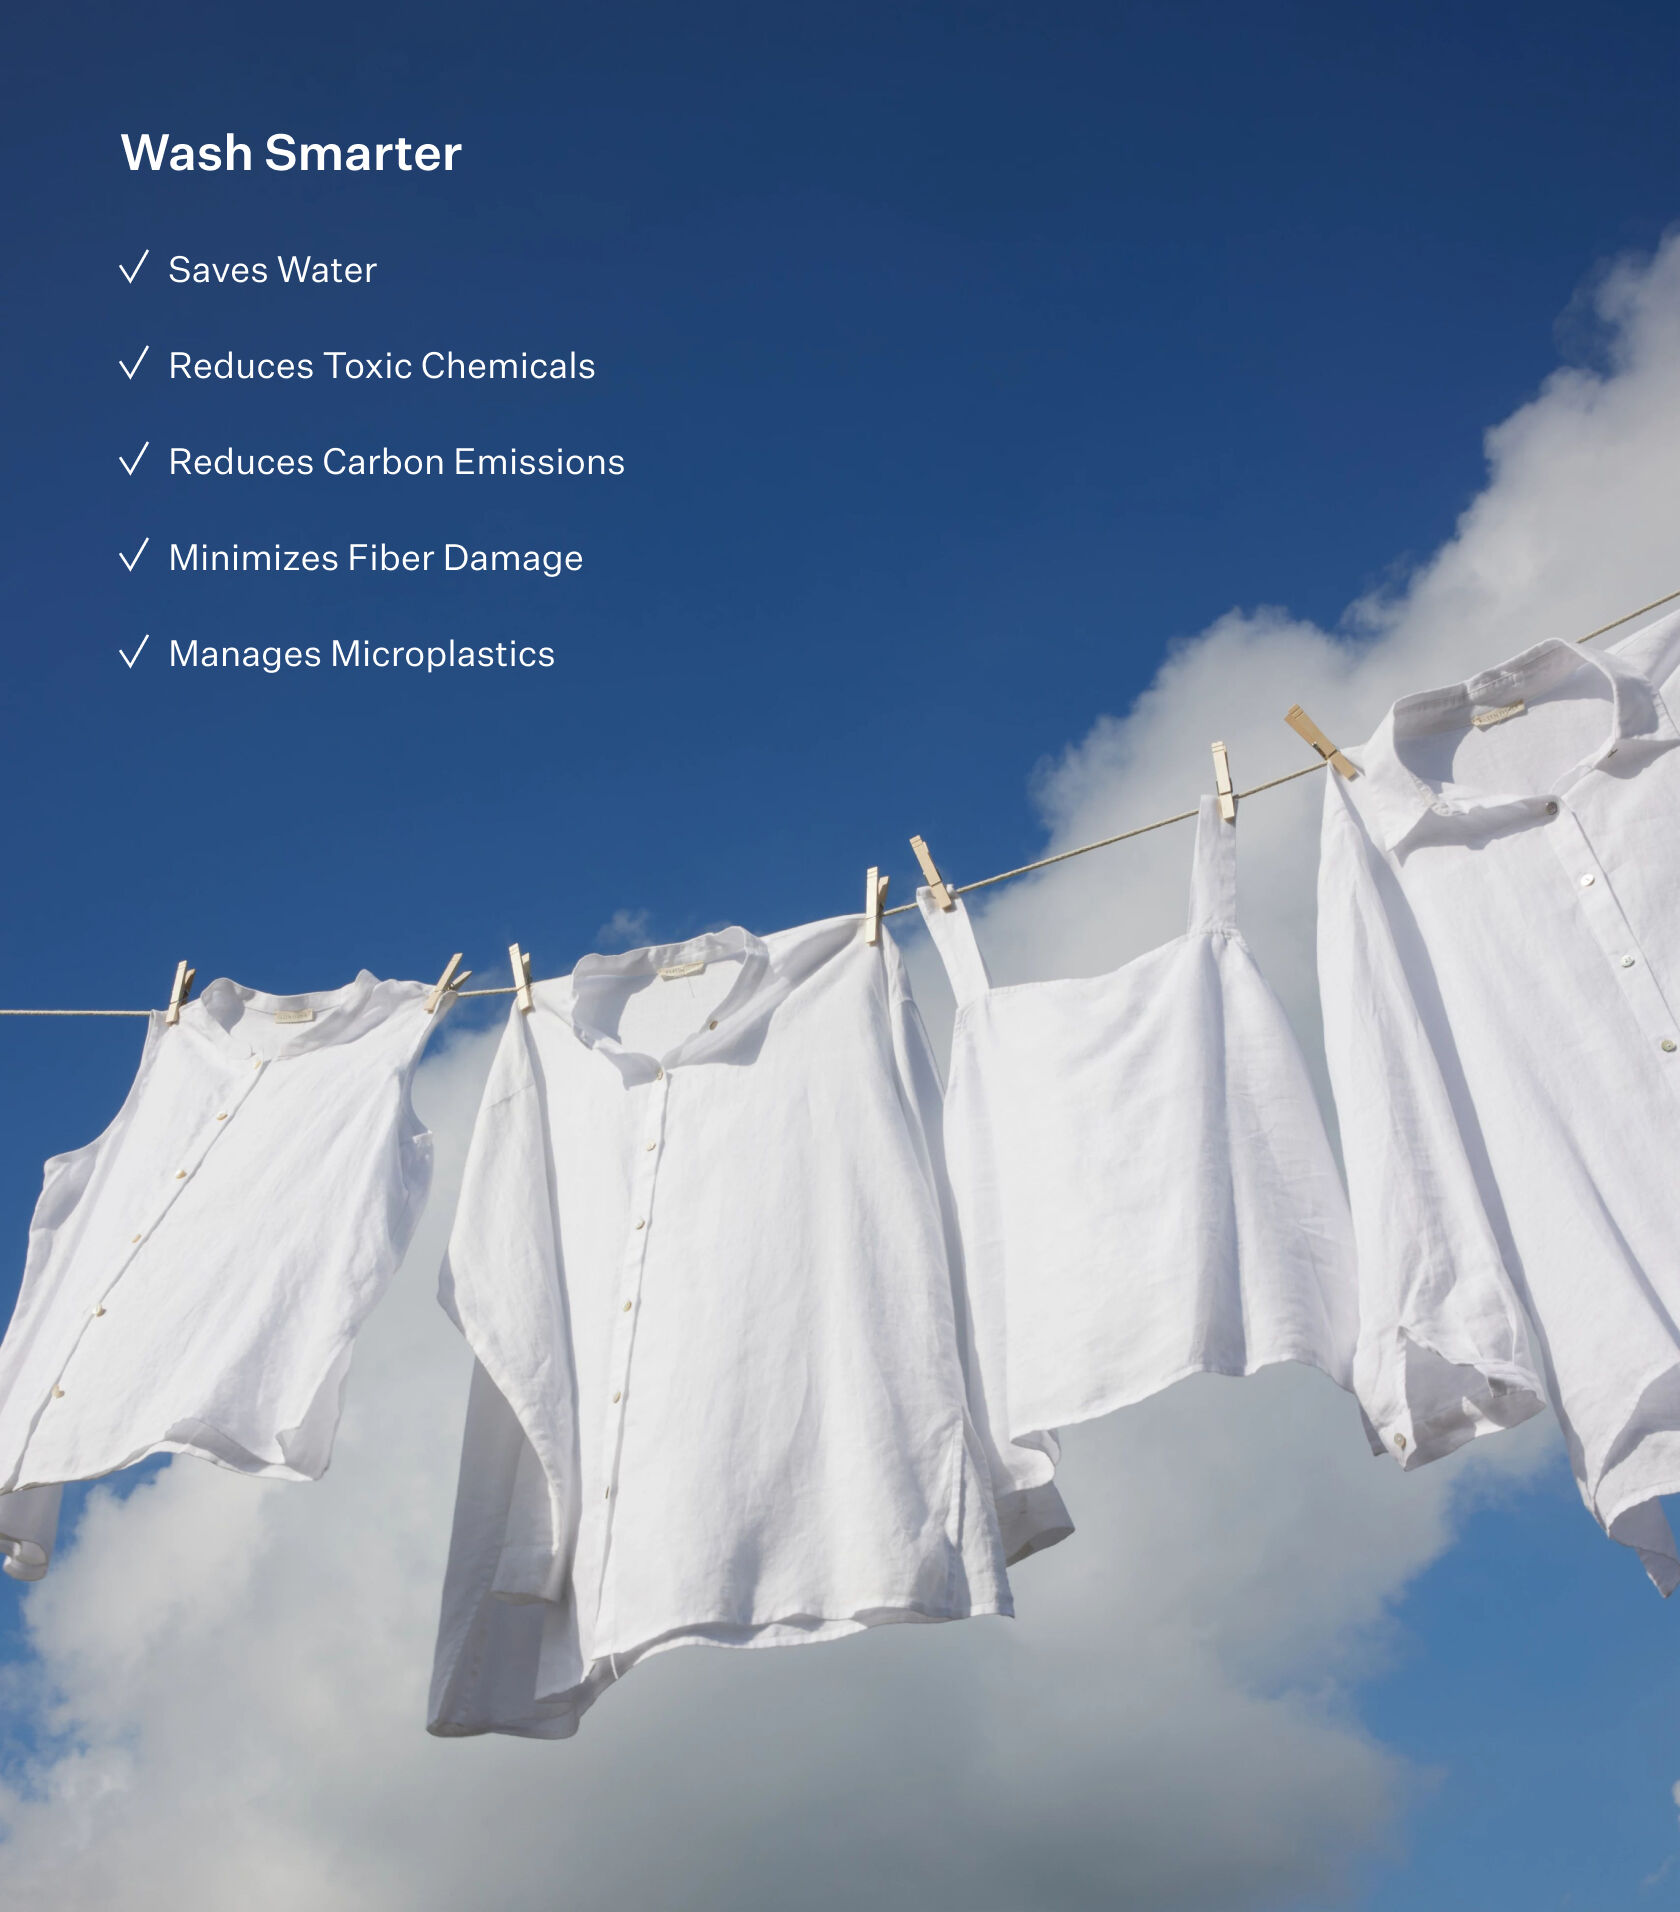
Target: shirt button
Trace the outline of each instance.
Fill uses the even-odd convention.
[[[228,1117],[226,1112],[219,1112],[215,1119],[219,1122],[225,1121]]]
[[[186,1179],[187,1171],[183,1170],[176,1172],[175,1179]]]
[[[137,1233],[131,1239],[131,1244],[138,1244],[142,1239],[142,1235]]]
[[[106,1312],[105,1308],[101,1305],[96,1305],[91,1312],[92,1318],[98,1318],[103,1316]]]
[[[662,1067],[656,1068],[655,1080],[659,1080],[663,1079],[665,1073]]]
[[[260,1070],[263,1065],[261,1058],[255,1058],[252,1065],[253,1070]]]
[[[645,1226],[645,1220],[641,1219],[637,1219],[634,1225],[636,1231],[642,1230]]]
[[[1403,1451],[1407,1445],[1407,1437],[1403,1434],[1396,1434],[1394,1438],[1394,1443],[1397,1448]]]
[[[1445,816],[1451,814],[1451,806],[1444,802],[1436,802],[1430,806],[1435,814]]]
[[[1662,1039],[1661,1048],[1664,1053],[1675,1053],[1677,1046],[1675,1040],[1671,1038]]]
[[[718,1026],[718,1021],[714,1019],[708,1022],[708,1028],[711,1030],[715,1030]]]
[[[657,1148],[657,1141],[650,1141],[645,1145],[646,1151],[651,1152]]]
[[[612,1401],[615,1405],[622,1399],[622,1390],[613,1392]]]
[[[1556,801],[1550,801],[1545,806],[1545,814],[1549,816],[1554,816],[1558,814],[1559,807]]]
[[[1630,954],[1624,955],[1621,961],[1621,966],[1625,968],[1634,966],[1636,958]]]
[[[53,1389],[53,1398],[58,1399],[64,1398],[65,1390],[60,1386],[55,1385]]]
[[[1583,875],[1579,880],[1582,888],[1591,887],[1595,882],[1595,878],[1591,873]]]
[[[622,1312],[630,1312],[633,1305],[631,1301],[627,1300],[623,1304]],[[1674,1044],[1670,1043],[1665,1046],[1672,1048]]]

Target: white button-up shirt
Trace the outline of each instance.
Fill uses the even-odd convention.
[[[685,1644],[777,1645],[827,1639],[877,1624],[1011,1611],[1005,1561],[1069,1531],[1055,1487],[1014,1478],[992,1439],[973,1354],[974,1309],[949,1239],[939,1158],[937,1074],[891,938],[870,946],[853,916],[758,939],[737,928],[678,945],[581,960],[570,979],[536,985],[534,1010],[511,1014],[474,1132],[444,1278],[443,1299],[477,1356],[432,1694],[432,1731],[567,1736],[598,1693],[644,1655]]]
[[[1240,1375],[1286,1360],[1314,1365],[1349,1387],[1358,1319],[1348,1207],[1304,1061],[1286,1018],[1236,928],[1235,824],[1221,821],[1214,797],[1204,798],[1196,826],[1188,929],[1182,937],[1103,976],[993,987],[962,903],[946,912],[921,890],[922,913],[958,999],[945,1111],[946,1149],[971,1281],[1003,1294],[1004,1347],[989,1350],[988,1395],[1007,1399],[1009,1433],[1049,1465],[1056,1451],[1046,1432],[1137,1401],[1196,1371]]]
[[[431,1143],[409,1104],[411,1072],[434,1025],[423,983],[378,980],[365,972],[343,990],[276,998],[218,979],[169,1026],[161,1012],[152,1015],[137,1076],[114,1122],[94,1143],[47,1162],[18,1303],[0,1351],[0,1490],[45,1489],[0,1497],[0,1541],[14,1577],[39,1577],[50,1549],[58,1483],[103,1475],[157,1452],[191,1453],[244,1473],[313,1480],[327,1466],[354,1335],[400,1260],[430,1185]]]
[[[1349,752],[1362,775],[1327,778],[1320,887],[1320,969],[1329,1061],[1344,1142],[1361,1272],[1362,1331],[1355,1378],[1375,1439],[1409,1468],[1551,1404],[1560,1416],[1583,1498],[1612,1536],[1636,1548],[1664,1593],[1680,1582],[1680,1563],[1658,1497],[1680,1491],[1680,769],[1672,702],[1680,693],[1680,617],[1670,617],[1601,654],[1551,641],[1458,686],[1402,699],[1367,746]]]

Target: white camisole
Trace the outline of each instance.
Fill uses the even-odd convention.
[[[1303,1058],[1284,1014],[1235,926],[1235,825],[1221,822],[1211,796],[1199,806],[1187,933],[1104,976],[992,987],[965,908],[942,912],[923,888],[917,900],[958,999],[944,1121],[947,1162],[972,1279],[1005,1295],[1002,1344],[989,1352],[1013,1440],[1055,1454],[1046,1432],[1138,1401],[1193,1371],[1243,1375],[1279,1361],[1308,1362],[1348,1387],[1358,1319],[1349,1211]]]

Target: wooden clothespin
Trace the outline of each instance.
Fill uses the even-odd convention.
[[[514,975],[516,1005],[521,1013],[530,1013],[534,1006],[530,955],[516,942],[509,947],[509,955]]]
[[[866,873],[865,900],[865,942],[870,945],[879,944],[883,912],[890,879],[879,871],[878,867],[872,865]]]
[[[183,960],[178,963],[166,1011],[166,1025],[173,1026],[178,1024],[181,1011],[188,999],[196,976],[196,970]]]
[[[1343,777],[1352,781],[1358,774],[1354,765],[1297,704],[1286,713],[1285,721]]]
[[[459,969],[462,958],[462,952],[453,954],[429,997],[426,1005],[428,1014],[435,1014],[446,995],[457,991],[472,972]]]
[[[1225,822],[1235,822],[1237,813],[1237,801],[1231,774],[1227,747],[1223,741],[1214,741],[1211,746],[1220,816]]]
[[[910,838],[910,846],[918,861],[934,902],[940,910],[948,912],[955,908],[955,899],[949,887],[943,879],[932,858],[925,840],[919,834]]]

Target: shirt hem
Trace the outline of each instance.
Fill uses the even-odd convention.
[[[565,1690],[532,1701],[529,1711],[502,1719],[468,1720],[433,1717],[427,1724],[427,1733],[440,1738],[464,1738],[496,1733],[539,1739],[569,1738],[576,1733],[583,1716],[605,1690],[641,1662],[684,1647],[705,1646],[739,1650],[761,1650],[827,1644],[892,1624],[936,1624],[973,1618],[1013,1616],[1012,1602],[1002,1593],[995,1599],[954,1610],[925,1608],[903,1602],[863,1605],[846,1615],[788,1615],[748,1622],[719,1619],[691,1621],[622,1650],[599,1652],[586,1664],[582,1680]],[[721,1629],[742,1630],[746,1638],[721,1637]],[[765,1638],[771,1629],[805,1628],[809,1628]]]
[[[1326,1362],[1307,1352],[1291,1350],[1265,1354],[1243,1365],[1198,1360],[1181,1366],[1158,1379],[1135,1387],[1106,1391],[1089,1404],[1060,1406],[1044,1409],[1044,1417],[1012,1428],[1010,1439],[1017,1443],[1033,1435],[1080,1424],[1143,1402],[1192,1375],[1207,1374],[1236,1379],[1249,1378],[1265,1369],[1286,1364],[1311,1368],[1345,1391],[1352,1392],[1351,1376],[1336,1373]]]

